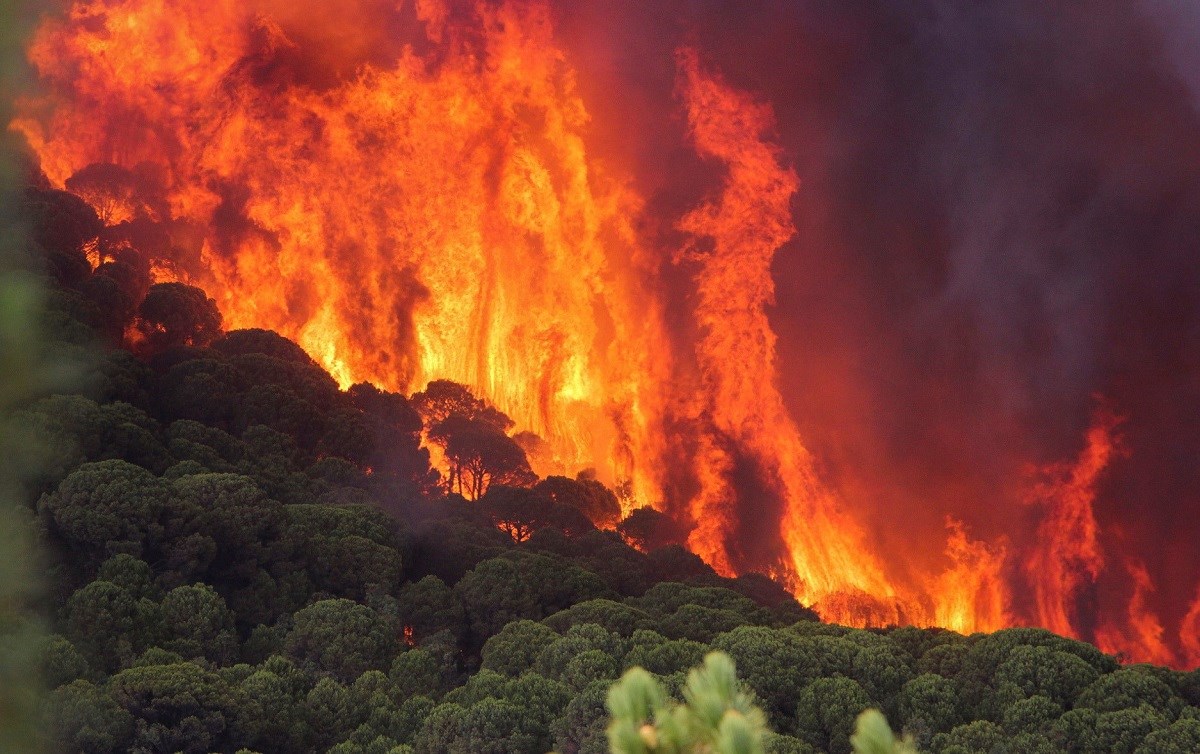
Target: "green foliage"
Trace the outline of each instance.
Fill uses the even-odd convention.
[[[764,754],[765,718],[738,684],[733,661],[726,654],[712,653],[705,658],[703,666],[690,672],[684,692],[684,705],[669,699],[651,675],[638,667],[628,671],[608,693],[608,708],[613,716],[606,733],[613,754],[649,754],[653,752],[687,752],[721,754]]]
[[[325,677],[320,679],[307,695],[302,706],[303,719],[310,734],[310,739],[320,747],[327,747],[348,735],[351,729],[350,721],[356,711],[351,708],[352,701],[346,687],[333,678]]]
[[[531,668],[542,651],[559,639],[559,635],[547,627],[529,620],[518,620],[509,623],[487,641],[482,648],[482,668],[511,676],[517,676],[526,669]]]
[[[237,638],[234,632],[234,614],[228,608],[223,598],[211,587],[205,584],[177,587],[164,596],[160,607],[166,638],[163,647],[178,654],[186,659],[204,658],[218,665],[229,664],[237,655]]]
[[[851,746],[850,738],[853,724],[860,714],[872,706],[872,699],[859,683],[849,678],[837,676],[815,680],[806,686],[798,697],[795,726],[797,737],[830,754],[848,754]]]
[[[96,575],[96,580],[110,582],[126,590],[135,598],[156,600],[161,597],[159,590],[154,582],[154,574],[150,565],[144,561],[127,554],[121,553],[103,562]]]
[[[391,680],[399,697],[404,698],[422,695],[434,698],[440,697],[445,685],[444,670],[434,653],[418,648],[400,654],[393,662],[390,669]]]
[[[102,689],[86,680],[77,680],[55,690],[50,699],[49,708],[51,720],[48,733],[60,750],[105,754],[128,751],[128,746],[134,735],[135,718]]]
[[[1162,711],[1172,718],[1176,717],[1185,705],[1184,700],[1169,686],[1143,665],[1120,669],[1097,679],[1080,693],[1076,703],[1076,708],[1088,708],[1103,712],[1113,712],[1148,705],[1153,709]]]
[[[940,675],[932,673],[923,673],[906,682],[899,693],[898,702],[900,717],[910,729],[926,732],[948,730],[956,726],[963,718],[958,689],[952,681]]]
[[[229,740],[231,724],[236,718],[241,702],[238,694],[220,676],[193,663],[178,663],[167,665],[151,665],[126,669],[113,676],[109,683],[108,690],[114,701],[136,721],[134,735],[128,748],[164,751],[205,752],[221,747]]]
[[[250,744],[261,751],[294,750],[301,745],[305,738],[301,718],[301,713],[296,686],[286,678],[264,668],[255,671],[238,683],[238,690],[245,704],[237,710],[237,726]]]
[[[1134,754],[1191,754],[1200,750],[1200,720],[1193,718],[1179,720],[1167,727],[1156,730],[1147,735]]]
[[[466,614],[457,596],[441,579],[435,576],[426,576],[418,581],[406,584],[400,591],[397,600],[397,610],[405,626],[411,628],[414,640],[418,641],[441,631],[449,631],[458,638],[462,638],[467,628]]]
[[[1002,731],[997,724],[984,720],[978,720],[955,727],[948,733],[941,733],[934,737],[932,747],[935,754],[967,754],[980,751],[991,751],[1000,745],[1004,739]]]
[[[171,457],[158,438],[159,427],[156,421],[140,409],[125,403],[100,404],[80,395],[55,395],[37,401],[17,414],[17,420],[31,435],[40,439],[44,451],[40,458],[36,487],[43,490],[53,489],[70,471],[86,461],[123,460],[159,474],[171,464]]]
[[[1061,705],[1072,706],[1080,692],[1100,678],[1100,672],[1078,656],[1051,647],[1022,645],[1013,648],[993,674],[992,683],[996,688],[1015,687],[1024,696],[1043,695]]]
[[[107,581],[94,581],[74,593],[67,602],[63,611],[63,625],[67,634],[95,667],[111,672],[130,663],[134,657],[153,644],[161,635],[161,617],[158,604],[146,598],[138,598],[127,589]]]
[[[563,678],[571,662],[588,652],[594,650],[614,659],[625,654],[626,642],[617,635],[595,624],[582,624],[570,628],[565,635],[557,639],[540,652],[534,664],[534,669],[543,674],[557,678]]]
[[[57,537],[88,566],[95,568],[108,558],[121,553],[150,559],[160,554],[166,542],[166,528],[173,503],[168,485],[145,469],[120,459],[82,465],[65,479],[54,492],[43,497],[38,506],[42,517],[52,535]]]
[[[86,659],[69,639],[60,635],[53,635],[43,638],[40,652],[42,677],[48,689],[56,689],[63,685],[79,679],[90,677],[91,669]]]
[[[542,622],[558,631],[564,631],[574,625],[586,623],[597,624],[623,636],[629,636],[637,630],[651,624],[651,618],[649,613],[632,606],[616,602],[609,599],[594,599],[575,604],[550,616]]]
[[[890,642],[883,641],[859,648],[852,662],[851,677],[860,683],[872,699],[882,703],[889,702],[909,678],[913,676],[911,661],[906,652]]]
[[[369,607],[344,599],[318,601],[295,614],[293,627],[286,639],[287,653],[298,662],[317,671],[326,672],[346,682],[351,681],[367,670],[388,666],[396,652],[397,644],[395,629],[385,618]]]
[[[476,637],[488,637],[498,632],[505,624],[518,619],[538,620],[578,602],[605,596],[607,589],[601,580],[590,572],[545,556],[528,554],[512,554],[482,562],[458,583],[454,590],[464,605],[472,630]]]
[[[1003,712],[1002,727],[1008,733],[1014,735],[1024,731],[1041,731],[1048,730],[1051,724],[1060,717],[1063,711],[1059,705],[1045,696],[1037,695],[1014,702]]]
[[[855,754],[916,754],[916,750],[909,741],[897,738],[881,713],[877,710],[866,710],[858,715],[855,725],[855,734],[849,738]]]
[[[625,657],[625,664],[641,666],[660,676],[667,676],[685,671],[701,662],[708,649],[706,644],[689,640],[663,640],[657,643],[644,644],[636,641],[635,634],[635,642]]]
[[[606,704],[606,700],[610,683],[606,681],[597,681],[576,693],[553,725],[556,751],[562,754],[607,754],[609,750],[605,730],[609,718]]]
[[[618,676],[619,666],[617,659],[612,655],[597,649],[589,649],[571,658],[560,676],[563,681],[574,690],[579,691],[587,687],[593,682],[612,680]]]
[[[792,632],[759,627],[742,626],[721,636],[713,643],[713,647],[729,654],[736,661],[748,684],[755,690],[775,728],[782,729],[793,716],[795,702],[804,686],[818,675],[813,654],[812,641],[803,639]]]

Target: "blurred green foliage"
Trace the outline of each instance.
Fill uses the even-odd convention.
[[[753,694],[739,682],[733,660],[724,652],[711,652],[703,659],[703,664],[690,672],[682,692],[682,703],[667,694],[655,676],[640,667],[631,668],[609,689],[606,705],[612,717],[606,731],[611,754],[763,754],[767,752],[816,751],[799,740],[774,734],[768,728],[764,714],[755,703]],[[855,754],[919,754],[909,738],[897,738],[879,709],[865,709],[855,720],[853,734],[848,737]]]
[[[900,739],[895,736],[882,713],[877,710],[871,709],[861,712],[856,721],[856,732],[850,739],[856,754],[917,754],[917,750],[908,739]]]
[[[40,626],[30,618],[38,584],[27,506],[21,504],[23,470],[12,460],[20,456],[11,452],[26,440],[10,421],[11,411],[36,393],[45,383],[51,369],[42,354],[37,327],[41,292],[34,276],[21,267],[20,253],[24,247],[24,235],[16,218],[10,214],[17,188],[17,170],[8,138],[0,138],[0,751],[33,752],[38,751],[38,718],[41,698],[37,672]],[[23,8],[14,0],[0,0],[0,121],[7,125],[19,69]]]
[[[724,653],[714,652],[707,655],[702,666],[690,671],[683,691],[684,703],[680,704],[668,696],[654,676],[640,668],[631,669],[613,686],[608,695],[608,706],[613,718],[606,731],[612,754],[763,754],[766,723],[762,712],[739,686],[733,661]]]

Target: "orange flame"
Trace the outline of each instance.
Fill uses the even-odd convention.
[[[202,263],[180,274],[217,297],[228,327],[269,327],[300,342],[344,387],[361,380],[409,393],[435,378],[453,379],[482,392],[525,429],[549,440],[559,467],[577,470],[605,460],[598,472],[609,483],[630,480],[640,500],[661,500],[651,426],[655,421],[666,354],[655,298],[644,290],[654,273],[630,226],[640,201],[587,154],[583,137],[589,118],[562,53],[554,46],[547,7],[539,3],[478,6],[483,49],[447,40],[436,63],[405,48],[392,68],[368,68],[324,91],[301,86],[266,87],[258,80],[295,45],[268,3],[214,2],[200,8],[166,0],[107,0],[75,4],[67,22],[48,22],[36,35],[29,54],[43,78],[75,93],[78,107],[57,107],[46,121],[32,116],[43,103],[28,101],[14,125],[31,143],[50,179],[59,185],[93,161],[169,162],[171,212],[211,229],[200,251]],[[419,4],[431,38],[441,38],[446,12],[440,2]],[[221,226],[234,201],[245,219],[232,228]],[[249,195],[230,200],[231,186],[247,187]]]
[[[1101,409],[1087,435],[1087,444],[1075,464],[1051,466],[1043,471],[1051,478],[1036,485],[1030,497],[1031,502],[1043,506],[1046,515],[1037,529],[1038,541],[1025,560],[1025,568],[1033,587],[1036,606],[1035,624],[1071,637],[1080,635],[1075,602],[1084,584],[1094,582],[1105,564],[1099,538],[1099,528],[1093,510],[1097,481],[1115,454],[1120,452],[1113,433],[1123,419],[1106,409]]]
[[[765,138],[774,125],[771,107],[729,87],[717,76],[702,71],[696,51],[687,48],[679,53],[681,84],[693,140],[700,155],[722,161],[729,169],[720,196],[682,218],[679,229],[713,242],[712,251],[691,254],[698,260],[696,318],[702,331],[695,347],[704,390],[701,399],[687,407],[691,415],[709,421],[717,432],[740,443],[782,484],[787,507],[783,524],[791,581],[801,599],[821,604],[824,598],[849,591],[889,599],[896,593],[867,549],[860,531],[815,476],[812,461],[774,383],[776,339],[764,310],[775,301],[770,267],[776,251],[794,235],[789,203],[800,185],[795,172],[781,165],[779,151]],[[693,462],[703,490],[692,502],[692,515],[698,525],[688,543],[720,572],[732,573],[725,540],[731,529],[727,472],[734,462],[713,438],[706,437]]]
[[[965,633],[977,631],[994,631],[1013,624],[1013,617],[1009,610],[1010,597],[1007,583],[1002,575],[1007,552],[1004,543],[992,545],[969,538],[962,522],[949,518],[946,525],[951,534],[945,551],[953,566],[939,577],[938,587],[934,592],[935,606],[933,624]]]
[[[1184,666],[1192,668],[1200,668],[1200,588],[1198,586],[1196,596],[1182,622],[1180,633],[1184,657]]]
[[[1126,568],[1133,581],[1134,591],[1128,606],[1127,627],[1123,628],[1111,620],[1105,623],[1096,630],[1096,643],[1103,651],[1120,656],[1130,661],[1147,662],[1165,665],[1174,664],[1176,656],[1167,646],[1164,640],[1164,629],[1159,618],[1146,606],[1147,595],[1155,590],[1145,566],[1135,562],[1128,562]]]

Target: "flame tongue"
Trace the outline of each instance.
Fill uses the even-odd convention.
[[[1042,503],[1045,515],[1038,529],[1038,542],[1024,564],[1033,587],[1036,604],[1036,619],[1038,624],[1061,634],[1077,636],[1081,630],[1076,613],[1076,601],[1081,587],[1097,578],[1104,566],[1104,558],[1099,539],[1099,529],[1093,509],[1098,479],[1118,449],[1113,433],[1122,419],[1106,409],[1099,412],[1087,436],[1087,445],[1074,465],[1050,467],[1044,471],[1050,478],[1036,486],[1033,492],[1033,501]]]
[[[781,164],[779,150],[764,137],[774,127],[771,107],[729,87],[719,77],[703,72],[694,49],[679,52],[679,68],[692,138],[700,155],[720,160],[729,169],[719,198],[692,211],[679,222],[680,229],[713,242],[712,251],[698,255],[696,318],[702,332],[694,347],[704,389],[687,411],[707,418],[718,436],[731,440],[779,483],[776,491],[785,502],[782,534],[788,553],[783,566],[801,598],[813,603],[835,594],[855,591],[888,599],[896,594],[871,556],[856,525],[818,481],[809,455],[774,383],[776,339],[764,309],[775,301],[770,267],[776,251],[794,235],[790,203],[800,184],[795,173]],[[691,514],[698,524],[688,543],[720,572],[735,573],[725,540],[734,530],[729,502],[738,496],[728,481],[734,462],[716,437],[704,437],[694,461],[696,474],[704,481],[701,493],[692,501]]]

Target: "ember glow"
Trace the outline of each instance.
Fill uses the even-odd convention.
[[[755,28],[744,17],[722,38],[715,20],[682,1],[668,34],[627,3],[558,5],[528,0],[316,3],[149,0],[82,0],[43,21],[28,50],[40,84],[23,99],[11,128],[25,138],[50,183],[85,197],[111,226],[161,228],[169,241],[143,251],[158,277],[198,284],[218,301],[228,328],[271,328],[302,344],[345,387],[362,380],[409,394],[436,378],[466,383],[546,443],[532,462],[541,475],[595,469],[601,481],[624,490],[625,509],[652,504],[690,523],[687,545],[723,574],[770,572],[832,621],[858,625],[938,625],[964,632],[1030,624],[1089,640],[1128,659],[1197,665],[1198,567],[1147,556],[1127,483],[1106,487],[1108,475],[1137,462],[1152,403],[1130,406],[1118,367],[1107,381],[1017,388],[998,401],[999,386],[1036,383],[1015,358],[989,370],[975,347],[1005,330],[982,304],[970,319],[957,308],[994,269],[1036,279],[1041,267],[983,253],[993,241],[956,208],[933,211],[928,225],[864,196],[846,200],[850,155],[869,152],[866,134],[836,132],[854,98],[817,106],[849,64],[819,50],[820,33],[788,41],[790,84],[772,83],[779,59],[766,52],[756,77],[724,41]],[[597,21],[606,12],[641,30],[647,84],[613,62],[631,42]],[[915,314],[898,304],[920,285],[915,272],[940,245],[946,248],[930,310]],[[871,19],[855,16],[844,26],[868,56]],[[888,295],[871,296],[867,278],[899,269]],[[1061,421],[1039,423],[1034,397],[1063,407]],[[1004,221],[999,193],[977,199],[975,209]],[[929,352],[930,375],[912,367],[930,341],[959,355]],[[782,20],[818,30],[833,22],[814,13]],[[972,176],[948,181],[958,197],[980,190]]]

